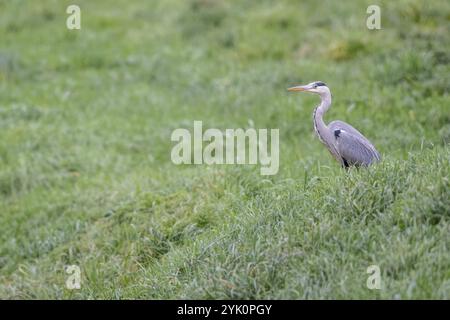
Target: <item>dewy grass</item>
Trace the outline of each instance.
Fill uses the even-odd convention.
[[[448,1],[380,2],[382,30],[367,30],[365,23],[367,3],[330,1],[318,6],[316,1],[240,2],[214,1],[134,1],[112,6],[109,1],[80,1],[82,30],[68,30],[65,24],[67,3],[48,0],[36,2],[0,1],[0,287],[0,298],[208,298],[285,298],[450,299],[449,109],[448,104],[449,63]],[[279,169],[277,175],[261,176],[256,165],[174,165],[171,160],[171,133],[178,128],[191,128],[194,120],[202,120],[204,128],[279,128]],[[317,103],[316,97],[288,95],[287,86],[323,79],[333,92],[333,105],[325,116],[326,123],[337,118],[352,124],[373,141],[384,160],[369,169],[342,170],[313,135],[312,112]],[[80,289],[68,290],[66,267],[79,266],[81,278]],[[370,290],[367,285],[369,266],[379,266],[381,289]]]

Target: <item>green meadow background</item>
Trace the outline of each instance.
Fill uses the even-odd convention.
[[[112,1],[0,0],[0,298],[5,299],[198,299],[413,299],[450,299],[450,148],[449,64],[450,60],[450,2],[445,0],[359,1],[228,1],[222,0]],[[172,131],[177,128],[193,129],[193,120],[202,120],[204,128],[278,128],[280,132],[280,169],[276,176],[260,176],[259,166],[174,165],[170,159]],[[333,93],[333,105],[324,119],[349,122],[365,134],[382,154],[383,162],[371,168],[344,172],[313,134],[312,111],[319,101],[316,95],[286,93],[287,87],[317,80],[325,81]],[[81,290],[67,290],[65,266],[76,265],[81,268]],[[381,6],[381,30],[366,29],[367,8],[371,3]],[[81,31],[66,29],[67,5],[81,6]],[[368,290],[366,269],[377,264],[381,271],[382,290]]]

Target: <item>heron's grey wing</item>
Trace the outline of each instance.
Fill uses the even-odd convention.
[[[335,132],[337,130],[343,130],[349,133],[351,133],[362,138],[367,140],[359,131],[352,126],[351,125],[339,120],[336,120],[329,123],[328,127],[330,128],[331,132]]]
[[[364,137],[360,135],[340,129],[334,130],[334,134],[336,141],[336,145],[340,155],[343,159],[344,165],[369,165],[380,160],[380,156],[372,144]]]

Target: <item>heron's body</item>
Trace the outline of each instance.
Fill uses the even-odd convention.
[[[305,91],[317,93],[321,96],[321,104],[314,110],[313,117],[314,129],[321,142],[324,144],[333,156],[343,167],[356,166],[367,166],[375,162],[380,161],[381,157],[371,142],[366,138],[356,129],[347,123],[337,120],[326,125],[323,119],[323,115],[329,108],[331,104],[331,94],[327,86],[322,82],[314,82],[305,86],[294,87],[289,89],[291,91]]]

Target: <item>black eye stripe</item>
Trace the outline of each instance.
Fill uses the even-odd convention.
[[[316,87],[321,86],[325,86],[327,85],[323,82],[318,81],[320,82],[315,82],[314,86]]]

